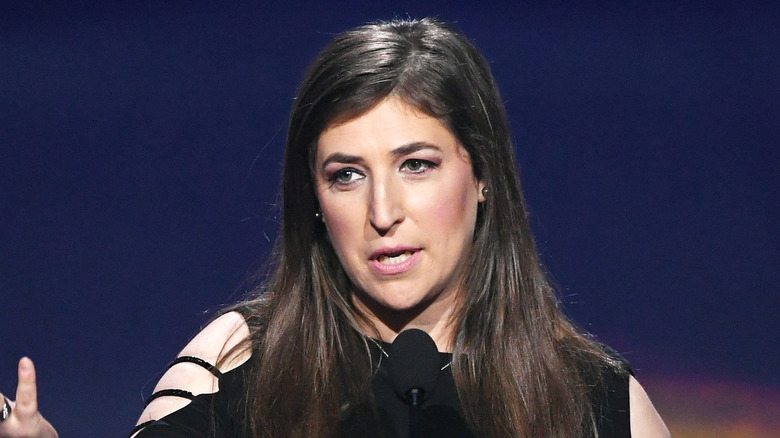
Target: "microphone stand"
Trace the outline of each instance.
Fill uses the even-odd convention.
[[[409,406],[409,438],[424,438],[423,427],[422,407],[421,407],[423,396],[423,390],[419,388],[412,388],[408,393],[411,402]]]

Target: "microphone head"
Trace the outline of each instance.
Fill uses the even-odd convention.
[[[391,345],[388,360],[388,373],[392,383],[394,391],[407,403],[411,403],[410,393],[414,388],[422,391],[422,401],[427,400],[431,394],[441,368],[438,350],[434,341],[426,332],[418,329],[409,329],[399,333]]]

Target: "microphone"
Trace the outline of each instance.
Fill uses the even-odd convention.
[[[409,428],[409,437],[422,437],[422,415],[421,404],[431,396],[440,370],[440,363],[438,350],[434,341],[426,332],[418,329],[409,329],[399,333],[391,345],[388,360],[388,373],[395,392],[404,402],[410,405],[409,413],[410,417]]]

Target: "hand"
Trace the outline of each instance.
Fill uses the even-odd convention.
[[[38,412],[36,379],[34,366],[32,361],[27,357],[20,359],[18,370],[18,384],[15,402],[8,400],[11,408],[10,416],[0,423],[0,438],[57,438],[58,434],[49,422]],[[0,409],[2,409],[3,395],[0,393]]]

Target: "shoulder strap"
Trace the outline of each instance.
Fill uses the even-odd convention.
[[[215,366],[204,360],[200,358],[193,356],[180,356],[175,359],[170,363],[169,368],[179,363],[192,363],[200,366],[208,371],[216,377],[221,378],[222,374]]]

